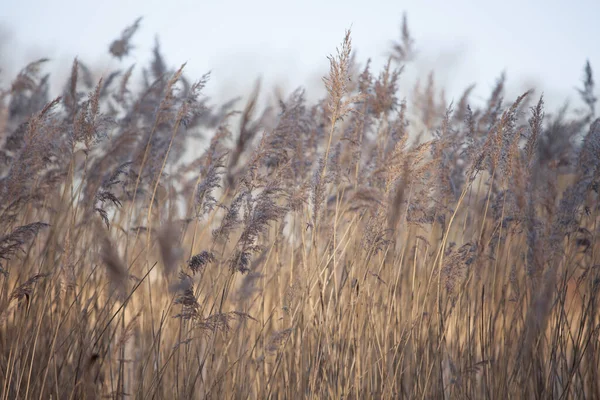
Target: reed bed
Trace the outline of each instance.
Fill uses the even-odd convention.
[[[448,102],[432,74],[409,94],[397,89],[404,69],[418,56],[406,19],[384,69],[377,72],[353,56],[350,31],[330,57],[330,70],[323,80],[327,97],[310,105],[302,88],[280,97],[269,97],[259,82],[244,102],[216,106],[202,93],[211,77],[189,80],[184,66],[171,70],[156,46],[152,63],[145,68],[125,65],[140,19],[126,29],[108,48],[126,67],[100,77],[76,58],[61,97],[51,98],[44,58],[28,65],[0,93],[0,399],[174,398],[178,399],[279,398],[466,398],[600,398],[600,344],[598,334],[599,241],[600,119],[596,119],[593,73],[588,62],[579,91],[584,108],[546,113],[542,94],[533,90],[505,99],[505,77],[501,75],[486,102],[472,102],[470,86],[457,101]]]

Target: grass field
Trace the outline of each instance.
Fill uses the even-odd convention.
[[[408,94],[397,90],[402,68],[414,59],[416,46],[405,20],[386,67],[378,72],[352,56],[350,31],[330,57],[330,70],[323,80],[328,96],[310,105],[302,88],[264,102],[272,105],[262,110],[258,105],[270,91],[259,86],[243,102],[212,106],[202,92],[210,77],[191,82],[185,75],[185,66],[171,71],[157,47],[152,64],[95,77],[81,60],[75,60],[61,97],[52,99],[43,59],[27,65],[0,93],[0,399],[91,399],[95,398],[194,399],[336,398],[499,399],[600,398],[600,353],[598,308],[599,256],[600,119],[595,119],[594,79],[588,62],[579,86],[582,110],[545,110],[541,92],[529,91],[516,98],[505,98],[505,78],[501,76],[486,102],[471,103],[472,86],[454,104],[446,100],[432,75]],[[113,57],[127,59],[139,19],[109,46]]]

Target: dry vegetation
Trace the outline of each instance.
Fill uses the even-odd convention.
[[[191,84],[180,70],[169,70],[157,49],[140,82],[133,66],[98,79],[77,59],[60,98],[48,99],[49,79],[42,74],[45,59],[29,64],[0,95],[1,168],[0,195],[0,399],[190,398],[600,398],[600,344],[598,334],[599,234],[600,120],[594,120],[594,87],[591,69],[587,64],[580,94],[587,109],[544,116],[543,98],[531,91],[515,99],[504,99],[504,77],[500,78],[486,103],[476,106],[470,102],[470,87],[455,104],[448,104],[432,77],[409,94],[398,93],[402,67],[416,54],[406,21],[385,69],[374,76],[367,63],[360,66],[352,56],[349,32],[330,61],[331,68],[324,80],[328,98],[308,105],[300,88],[259,111],[259,84],[245,105],[231,103],[215,108],[202,93],[209,76]],[[114,57],[127,59],[139,20],[109,46]]]

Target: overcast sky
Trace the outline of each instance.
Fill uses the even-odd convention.
[[[105,71],[128,67],[131,63],[145,64],[150,57],[155,35],[159,37],[167,61],[172,67],[188,61],[187,75],[195,79],[211,69],[212,79],[208,90],[219,97],[245,93],[260,74],[268,83],[281,82],[288,91],[299,85],[321,89],[320,78],[327,70],[327,57],[340,42],[346,28],[352,27],[353,43],[361,62],[372,56],[375,66],[382,65],[392,40],[398,39],[402,13],[406,11],[420,57],[407,71],[406,80],[425,75],[432,69],[447,88],[450,98],[458,96],[460,91],[471,83],[477,83],[476,96],[486,96],[501,72],[506,69],[510,90],[516,92],[534,85],[543,90],[551,105],[561,103],[565,97],[576,98],[573,87],[579,84],[586,58],[600,72],[600,23],[600,1],[584,0],[484,1],[448,0],[362,1],[290,1],[256,0],[202,1],[108,0],[104,1],[66,0],[0,0],[0,23],[6,43],[0,55],[2,64],[10,63],[9,73],[37,57],[46,56],[53,60],[50,71],[66,77],[74,56]],[[108,45],[139,16],[143,17],[140,29],[132,41],[137,47],[133,55],[120,62],[109,59]]]

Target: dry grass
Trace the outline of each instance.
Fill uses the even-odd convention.
[[[440,96],[433,75],[404,102],[397,88],[403,66],[414,58],[415,43],[405,22],[386,68],[375,76],[352,57],[350,32],[330,60],[331,69],[324,81],[329,96],[316,104],[307,104],[301,89],[258,114],[259,85],[239,114],[233,104],[213,108],[201,92],[209,76],[193,84],[184,77],[184,67],[170,71],[157,49],[138,89],[133,89],[133,67],[96,80],[78,59],[60,99],[48,99],[48,78],[42,75],[44,59],[28,65],[0,95],[2,178],[0,182],[0,399],[189,398],[600,398],[600,344],[598,336],[599,234],[600,120],[595,120],[592,69],[587,65],[581,95],[587,108],[577,115],[566,110],[545,116],[542,98],[531,91],[507,103],[503,101],[504,77],[500,78],[487,103],[476,107],[469,98],[472,87],[452,106]],[[127,56],[140,19],[111,44],[110,51],[119,59]],[[211,139],[204,149],[195,144],[200,137]]]

